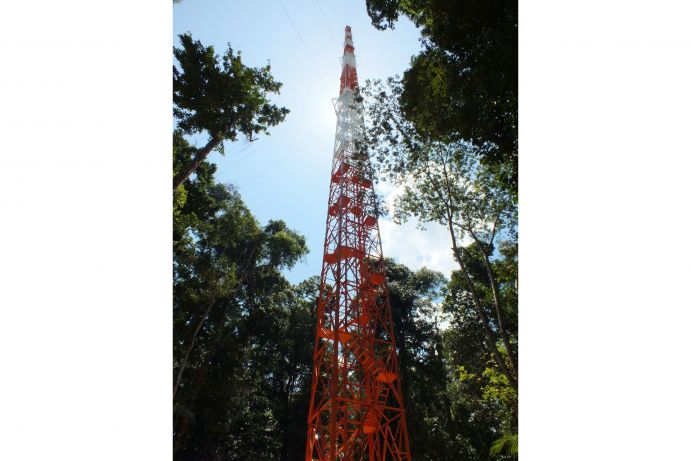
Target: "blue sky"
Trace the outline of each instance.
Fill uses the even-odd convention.
[[[342,44],[345,24],[352,27],[360,81],[400,74],[409,67],[410,58],[420,50],[419,31],[404,17],[396,25],[395,30],[377,31],[367,15],[364,1],[328,0],[267,0],[249,1],[213,0],[184,0],[174,7],[174,35],[189,32],[205,45],[213,45],[220,55],[229,44],[241,51],[246,65],[261,66],[270,61],[274,77],[283,83],[281,94],[272,98],[274,102],[292,110],[285,122],[270,130],[271,136],[261,135],[258,140],[250,143],[243,139],[225,145],[225,156],[212,152],[209,160],[218,164],[217,181],[236,185],[246,203],[263,225],[270,219],[284,219],[288,225],[306,236],[311,253],[286,275],[294,283],[320,273],[332,155],[336,121],[332,100],[338,96]],[[448,273],[453,266],[444,229],[437,226],[428,226],[427,231],[418,231],[413,222],[400,227],[385,219],[379,219],[384,253],[416,269],[425,266]],[[207,139],[201,135],[190,138],[193,143],[203,145]],[[383,185],[379,192],[387,193],[390,189]]]

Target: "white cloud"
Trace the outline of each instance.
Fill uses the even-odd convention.
[[[450,277],[451,271],[458,269],[458,265],[453,258],[449,233],[445,227],[435,223],[425,224],[426,230],[421,230],[417,228],[418,221],[413,219],[399,226],[388,218],[380,218],[379,225],[382,242],[383,252],[386,257],[390,257],[414,270],[418,270],[423,267],[443,273],[446,277]]]
[[[423,267],[443,273],[448,279],[453,270],[457,270],[458,266],[453,257],[450,236],[447,228],[437,223],[424,223],[424,230],[418,228],[419,220],[413,218],[399,226],[389,218],[381,217],[379,221],[383,252],[386,257],[390,257],[414,270],[418,270]],[[377,186],[378,192],[383,195],[388,209],[392,211],[395,198],[403,191],[403,185],[395,186],[388,182],[382,181]],[[461,244],[466,245],[470,242],[462,241]]]
[[[451,238],[447,227],[437,223],[423,223],[424,229],[418,229],[420,221],[413,217],[401,225],[394,223],[390,217],[379,216],[379,224],[384,256],[392,258],[414,270],[418,270],[423,267],[443,273],[449,279],[451,272],[460,268],[453,257],[452,250]],[[395,185],[388,181],[380,181],[376,186],[377,193],[382,196],[390,215],[393,211],[396,197],[402,194],[405,186],[415,187],[412,177],[407,177],[403,184]],[[470,236],[464,235],[457,244],[466,247],[472,243]],[[481,223],[489,230],[494,222]],[[473,187],[472,183],[467,186]]]

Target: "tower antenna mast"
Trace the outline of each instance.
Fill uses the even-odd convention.
[[[389,299],[379,230],[376,197],[373,188],[373,172],[364,142],[363,104],[360,97],[351,28],[346,25],[339,98],[336,103],[337,121],[326,224],[326,231],[317,315],[305,461],[411,461],[391,308]]]

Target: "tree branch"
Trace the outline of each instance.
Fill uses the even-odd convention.
[[[497,226],[500,217],[504,210],[503,206],[498,212],[493,224],[491,236],[488,246],[491,247],[493,243],[496,234]]]
[[[189,177],[207,157],[211,151],[212,151],[219,145],[223,138],[212,136],[208,143],[202,148],[196,152],[194,157],[182,170],[178,175],[176,175],[173,181],[173,188],[174,192],[184,181],[186,181]]]

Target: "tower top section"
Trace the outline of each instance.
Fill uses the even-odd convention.
[[[354,52],[354,47],[352,37],[351,26],[345,26],[345,34],[344,47],[342,61],[342,70],[340,80],[340,91],[339,95],[343,95],[346,91],[354,92],[357,90],[358,86],[356,63]]]

